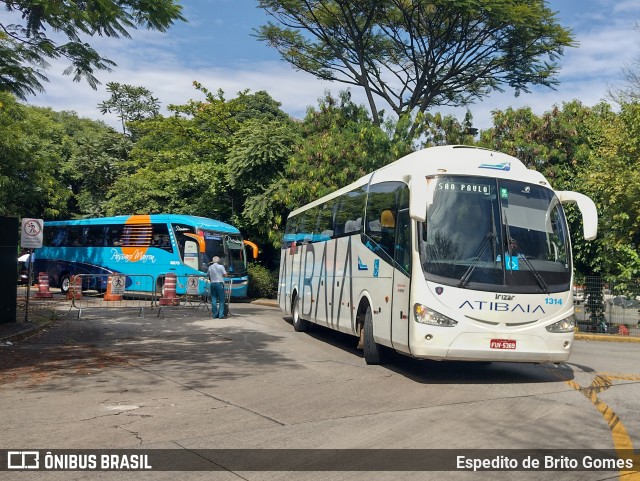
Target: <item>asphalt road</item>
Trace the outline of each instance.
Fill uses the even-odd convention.
[[[9,449],[268,449],[439,449],[460,450],[492,448],[507,456],[512,449],[631,449],[640,447],[640,417],[637,413],[640,390],[640,352],[637,344],[577,340],[570,362],[560,365],[494,363],[485,365],[420,361],[392,353],[385,366],[366,366],[353,338],[318,327],[308,333],[296,333],[277,308],[252,304],[232,304],[229,319],[212,320],[207,310],[188,307],[166,308],[162,317],[152,310],[139,318],[137,309],[86,310],[80,319],[73,313],[60,312],[59,319],[38,334],[9,346],[0,347],[0,412],[3,416],[0,448]],[[0,472],[0,479],[165,479],[261,480],[266,479],[513,479],[514,472],[368,472],[365,458],[355,470],[343,472],[238,471],[122,473],[114,472]],[[568,471],[516,472],[517,479],[618,479],[619,472]],[[304,451],[291,451],[293,456],[304,455]]]

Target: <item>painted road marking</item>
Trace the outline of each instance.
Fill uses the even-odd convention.
[[[596,396],[611,387],[614,380],[640,381],[640,375],[617,374],[611,373],[596,373],[596,376],[589,387],[583,387],[573,380],[565,380],[564,382],[574,389],[581,393],[594,404],[596,408],[603,416],[611,431],[614,448],[619,454],[619,456],[629,457],[629,452],[633,450],[633,444],[628,432],[617,414],[603,401]],[[620,470],[620,478],[626,481],[640,481],[640,472],[634,471]],[[636,467],[640,464],[640,455],[632,455]]]

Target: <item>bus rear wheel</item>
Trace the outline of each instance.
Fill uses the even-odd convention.
[[[373,320],[371,307],[367,306],[364,320],[363,331],[364,331],[363,338],[364,343],[363,348],[365,362],[369,365],[377,365],[382,364],[383,358],[383,347],[375,342],[373,335]]]
[[[303,332],[308,330],[310,326],[309,321],[301,318],[300,313],[300,298],[296,295],[292,304],[293,324],[294,330],[298,332]]]

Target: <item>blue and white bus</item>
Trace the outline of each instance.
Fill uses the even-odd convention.
[[[160,283],[166,274],[175,274],[179,278],[194,275],[205,276],[209,263],[214,256],[218,256],[228,273],[231,284],[231,297],[243,297],[247,295],[248,280],[245,247],[239,229],[223,222],[207,218],[186,215],[152,214],[44,222],[43,246],[35,251],[35,272],[48,272],[50,286],[60,288],[63,293],[69,290],[71,277],[78,274],[92,274],[86,279],[96,279],[99,285],[87,287],[102,291],[106,290],[107,274],[148,276],[156,285],[146,282],[126,286],[128,291],[152,291],[161,287]],[[178,282],[177,293],[184,294],[186,288]]]

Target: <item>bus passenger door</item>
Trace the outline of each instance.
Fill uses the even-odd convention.
[[[394,349],[405,352],[409,352],[409,322],[411,322],[410,305],[411,231],[411,222],[408,208],[399,209],[396,225],[396,233],[394,251],[393,288],[392,309],[392,342]]]
[[[199,247],[197,242],[189,240],[187,240],[184,245],[183,260],[184,264],[196,270],[200,269],[199,262],[200,257],[199,254]]]

